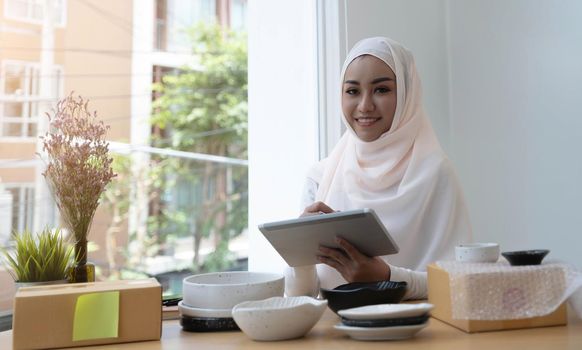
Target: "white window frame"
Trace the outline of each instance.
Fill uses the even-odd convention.
[[[33,231],[34,218],[35,182],[27,183],[4,183],[4,189],[7,191],[17,189],[19,197],[13,196],[13,202],[18,198],[19,200],[19,205],[13,212],[13,216],[16,215],[18,219],[17,226],[12,229],[22,232],[26,229]],[[27,190],[31,190],[28,197],[27,197]],[[24,206],[22,203],[23,197],[25,199]],[[25,200],[28,198],[28,201]]]
[[[339,79],[342,67],[342,63],[347,54],[346,0],[319,0],[317,4],[317,24],[318,76],[318,96],[319,100],[318,111],[319,155],[320,159],[326,158],[339,140],[341,136],[346,129],[341,120],[340,95],[341,85]]]
[[[267,0],[248,0],[249,64],[249,127],[248,142],[249,164],[249,271],[281,272],[286,265],[284,261],[257,228],[259,224],[298,216],[301,212],[300,207],[302,191],[308,171],[318,159],[318,117],[319,111],[317,57],[317,39],[314,34],[317,28],[317,3],[311,0],[298,0],[291,2],[278,2]]]
[[[3,8],[4,18],[17,21],[34,24],[41,25],[43,24],[44,13],[43,13],[41,18],[35,18],[33,14],[33,9],[34,5],[40,5],[44,12],[43,3],[47,0],[4,0],[4,6]],[[61,11],[60,16],[55,16],[55,18],[60,18],[60,21],[54,23],[55,27],[62,28],[66,26],[67,20],[67,0],[54,0],[56,11]],[[24,3],[27,8],[27,14],[23,16],[13,13],[11,6],[12,5],[19,2]]]
[[[13,60],[3,60],[1,64],[0,83],[0,140],[5,141],[21,142],[25,141],[32,142],[36,141],[37,135],[29,136],[22,136],[26,134],[26,125],[34,123],[38,123],[38,118],[42,116],[40,112],[38,116],[29,116],[29,108],[28,103],[40,103],[42,96],[30,93],[35,90],[30,85],[30,76],[34,73],[38,73],[38,78],[31,84],[37,87],[40,83],[40,76],[41,64],[36,62]],[[24,70],[25,86],[21,95],[13,94],[9,95],[5,94],[6,78],[7,67],[16,66]],[[4,103],[23,103],[22,117],[10,117],[4,115]],[[51,74],[58,78],[58,91],[55,92],[54,99],[58,98],[63,95],[64,84],[63,73],[63,67],[59,65],[53,65],[53,69]],[[21,136],[3,136],[3,131],[5,123],[9,123],[22,122]]]

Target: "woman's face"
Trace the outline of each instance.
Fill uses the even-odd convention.
[[[397,90],[395,74],[385,62],[371,55],[359,56],[349,64],[344,77],[342,95],[342,110],[349,124],[361,140],[369,142],[377,139],[391,127],[394,117],[397,101]]]

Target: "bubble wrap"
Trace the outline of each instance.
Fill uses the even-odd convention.
[[[438,266],[448,272],[450,281],[452,316],[455,319],[486,320],[506,320],[528,318],[546,315],[554,311],[561,304],[569,298],[578,315],[582,319],[582,273],[570,266],[559,262],[552,262],[535,266],[510,266],[507,262],[489,263],[471,263],[452,261],[437,262]]]

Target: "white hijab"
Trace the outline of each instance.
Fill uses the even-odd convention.
[[[347,67],[356,58],[363,55],[372,55],[384,61],[395,73],[397,85],[397,105],[391,129],[370,143],[360,140],[343,115],[343,120],[347,130],[329,156],[316,165],[309,175],[318,185],[316,200],[323,201],[335,210],[346,210],[360,208],[371,208],[375,210],[400,248],[399,254],[382,257],[389,264],[415,270],[425,270],[427,264],[437,260],[449,259],[453,256],[454,246],[471,240],[471,230],[460,186],[450,162],[442,150],[423,109],[421,98],[421,84],[411,52],[400,44],[388,38],[375,37],[362,40],[355,45],[346,58],[341,75],[342,86]],[[326,265],[317,265],[322,287],[331,288],[345,282],[338,272]]]

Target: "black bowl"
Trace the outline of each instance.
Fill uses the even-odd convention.
[[[238,326],[232,318],[220,318],[198,317],[194,317],[186,316],[182,315],[180,319],[180,323],[184,331],[193,332],[205,332],[228,331],[239,330]]]
[[[549,250],[542,249],[540,250],[531,250],[519,251],[503,252],[501,253],[508,261],[512,266],[537,265],[540,265],[545,256],[549,253]]]
[[[397,303],[401,301],[407,289],[407,282],[383,281],[362,283],[358,282],[341,285],[333,289],[327,289],[321,288],[322,297],[328,300],[328,307],[336,313],[340,310],[369,305],[382,304]]]

